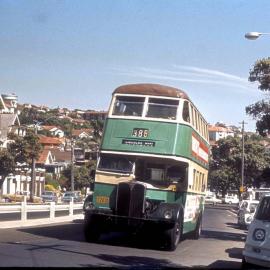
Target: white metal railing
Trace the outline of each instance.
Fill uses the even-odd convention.
[[[27,219],[27,213],[30,212],[48,212],[49,210],[49,215],[50,219],[54,219],[55,217],[55,212],[58,211],[62,211],[66,210],[69,212],[69,216],[73,216],[74,210],[82,210],[83,208],[83,203],[74,203],[72,197],[69,204],[55,204],[55,202],[51,202],[48,204],[27,204],[26,197],[24,197],[24,201],[21,201],[23,202],[12,205],[0,205],[0,214],[15,213],[21,213],[21,221],[26,221]]]

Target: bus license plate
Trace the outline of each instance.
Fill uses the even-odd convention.
[[[100,204],[108,204],[109,202],[109,197],[105,196],[97,196],[96,198],[96,202]]]

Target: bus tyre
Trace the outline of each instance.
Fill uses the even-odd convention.
[[[169,229],[170,230],[165,231],[165,248],[170,251],[174,251],[177,247],[178,243],[181,241],[182,237],[183,227],[183,223],[182,219],[178,219],[175,223],[173,228]]]
[[[99,227],[97,223],[91,216],[85,215],[84,226],[84,232],[85,240],[88,242],[97,242],[99,238],[101,233]]]
[[[255,266],[247,262],[246,261],[244,257],[242,259],[241,269],[256,269]]]
[[[192,231],[191,235],[191,239],[195,239],[195,240],[199,239],[201,232],[201,214],[200,214],[197,220],[196,227],[194,231]]]

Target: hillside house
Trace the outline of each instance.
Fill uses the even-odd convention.
[[[42,127],[41,125],[41,130],[47,130],[52,136],[60,138],[63,138],[65,134],[64,135],[64,131],[59,128],[55,126],[43,125]]]

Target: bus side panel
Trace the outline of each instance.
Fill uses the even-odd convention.
[[[204,206],[203,205],[204,199],[202,194],[196,193],[187,193],[186,196],[185,208],[184,221],[184,225],[183,232],[185,233],[190,232],[195,230],[197,223],[198,218],[200,213],[203,213]]]

